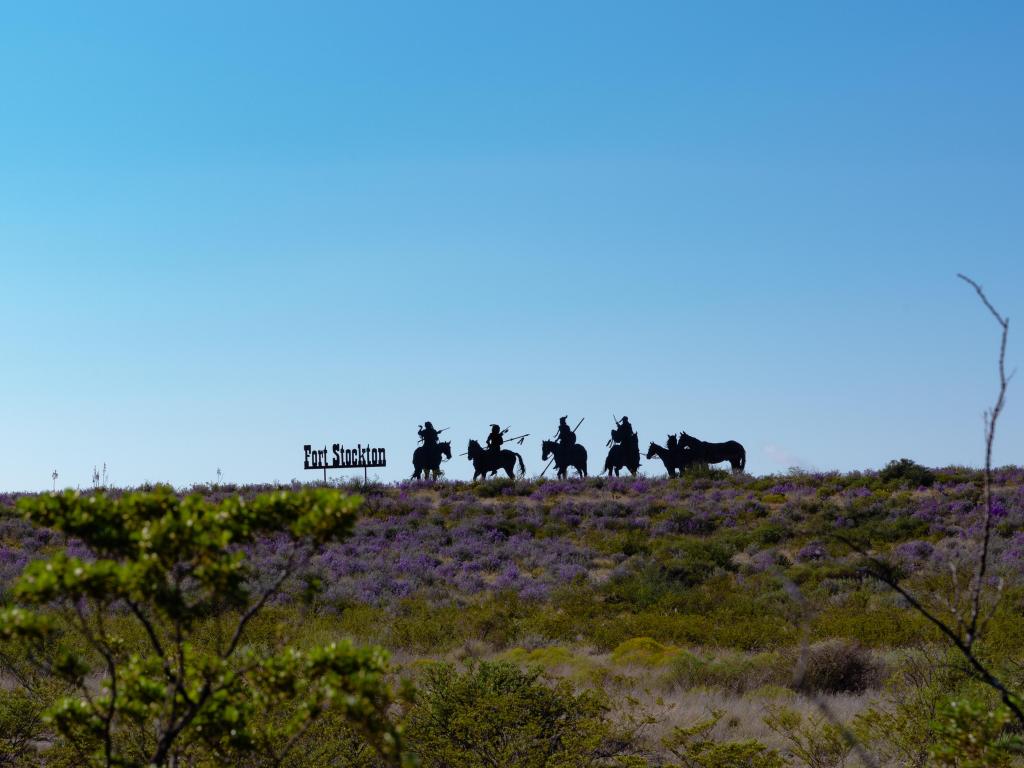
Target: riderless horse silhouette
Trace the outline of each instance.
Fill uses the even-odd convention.
[[[713,443],[702,441],[681,431],[679,439],[681,445],[695,451],[695,460],[708,464],[712,464],[727,461],[731,464],[733,472],[744,470],[746,454],[744,448],[739,442],[732,440],[721,443]]]
[[[663,462],[669,477],[676,477],[676,472],[683,473],[685,469],[698,461],[696,453],[689,448],[679,447],[674,451],[655,443],[651,442],[645,458],[652,459],[655,455]]]
[[[421,473],[425,473],[426,479],[436,479],[441,475],[440,464],[443,455],[447,460],[452,458],[450,441],[444,441],[431,446],[422,445],[416,448],[413,455],[414,472],[411,479],[420,479]]]
[[[542,461],[548,460],[549,455],[553,455],[556,468],[556,476],[561,479],[566,479],[568,467],[572,466],[576,469],[580,477],[587,477],[587,453],[585,448],[577,443],[568,448],[553,440],[543,440],[542,445]]]
[[[473,481],[477,480],[478,475],[482,480],[489,471],[493,478],[499,469],[503,469],[510,479],[514,477],[513,471],[518,460],[520,477],[525,475],[525,466],[521,455],[511,450],[503,449],[497,452],[483,449],[477,440],[470,440],[467,452],[468,459],[474,463],[474,470]]]
[[[624,467],[630,471],[631,475],[636,476],[640,465],[640,455],[638,445],[638,437],[634,434],[628,443],[616,443],[609,449],[604,468],[610,478],[614,470],[615,476],[619,476],[620,470]]]

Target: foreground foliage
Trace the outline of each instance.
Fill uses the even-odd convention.
[[[0,498],[0,590],[10,603],[3,615],[2,671],[14,694],[0,698],[0,764],[26,765],[44,755],[48,765],[108,764],[138,764],[151,760],[168,725],[182,724],[207,685],[207,698],[173,738],[164,764],[376,768],[403,759],[433,765],[651,766],[859,766],[853,736],[879,766],[1020,765],[1015,726],[1004,718],[998,701],[899,596],[863,572],[862,558],[838,537],[859,541],[948,616],[974,552],[984,478],[976,471],[959,468],[928,470],[897,461],[890,472],[749,477],[707,472],[672,481],[644,478],[565,482],[412,483],[360,487],[362,507],[335,489],[197,488],[192,497],[163,488],[79,496]],[[1003,584],[977,646],[988,664],[1019,691],[1024,688],[1024,470],[995,471],[991,578]],[[382,653],[352,643],[384,645],[403,663],[389,668]],[[837,708],[838,723],[821,713],[819,699]],[[416,687],[393,695],[403,677]]]
[[[112,499],[100,494],[85,497],[72,492],[21,499],[17,510],[33,522],[73,537],[85,547],[85,557],[59,552],[29,565],[12,590],[16,605],[0,611],[0,635],[6,642],[4,660],[30,691],[58,682],[65,689],[40,720],[53,743],[51,761],[68,760],[80,765],[234,764],[253,752],[270,764],[282,764],[323,712],[338,711],[392,762],[400,758],[399,732],[386,715],[393,698],[386,682],[387,659],[379,648],[360,649],[345,641],[303,651],[280,643],[259,647],[250,644],[246,628],[308,559],[313,547],[349,535],[361,500],[328,489],[268,494],[247,502],[233,497],[212,505],[196,494],[180,500],[168,487]],[[243,546],[270,534],[283,540],[277,560],[258,573]],[[33,722],[41,713],[31,711],[21,716]]]

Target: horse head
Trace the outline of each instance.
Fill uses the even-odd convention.
[[[548,460],[549,455],[554,453],[556,446],[556,442],[549,440],[544,440],[542,443],[542,461]]]
[[[474,439],[471,439],[468,444],[467,453],[468,458],[471,460],[480,455],[482,449],[478,441]]]
[[[646,455],[646,459],[651,459],[657,454],[659,446],[658,446],[652,441],[649,446],[649,449]]]
[[[438,447],[440,450],[442,455],[448,459],[452,459],[451,446],[450,441],[446,441],[438,443]]]

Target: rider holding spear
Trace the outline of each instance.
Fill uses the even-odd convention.
[[[559,420],[559,424],[554,439],[558,441],[563,451],[569,451],[577,442],[576,432],[584,420],[582,417],[575,427],[570,428],[567,422],[567,416],[562,416]],[[542,477],[556,459],[552,458],[545,467],[541,474]]]
[[[498,424],[491,424],[491,430],[486,439],[486,444],[488,449],[494,452],[499,452],[504,441],[504,434],[510,429],[507,427],[502,430]]]
[[[491,429],[485,440],[486,449],[495,454],[499,454],[502,449],[502,445],[506,442],[518,442],[521,446],[529,433],[515,436],[511,438],[505,438],[505,434],[510,430],[509,426],[503,429],[497,424],[491,424]],[[459,456],[466,456],[465,452]]]

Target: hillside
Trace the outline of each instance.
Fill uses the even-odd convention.
[[[305,579],[296,582],[252,631],[271,634],[276,623],[302,621],[304,644],[345,636],[386,647],[397,664],[396,675],[417,677],[424,661],[508,660],[605,696],[617,724],[648,717],[652,721],[635,729],[636,751],[653,765],[667,764],[673,728],[710,723],[709,734],[721,743],[756,739],[802,766],[796,744],[805,732],[825,740],[829,726],[820,713],[823,700],[841,721],[869,734],[881,764],[907,764],[908,748],[897,731],[888,746],[877,727],[880,718],[924,719],[906,728],[922,728],[944,696],[956,690],[989,701],[929,624],[865,569],[864,557],[850,548],[860,546],[894,566],[914,591],[949,617],[977,552],[981,474],[973,469],[947,468],[919,474],[905,468],[887,473],[807,474],[761,477],[712,473],[679,479],[620,478],[562,482],[537,480],[343,487],[365,498],[353,537],[315,552]],[[992,549],[992,594],[999,579],[1002,593],[979,647],[988,659],[1012,676],[1021,674],[1009,661],[1024,656],[1024,469],[1004,468],[995,472],[997,527]],[[13,495],[0,498],[0,590],[6,590],[26,562],[66,545],[60,538],[12,516]],[[270,488],[259,486],[190,488],[212,500],[233,495],[251,497]],[[271,537],[252,551],[261,571],[273,571],[280,547]],[[319,584],[310,603],[309,582],[315,577]]]

